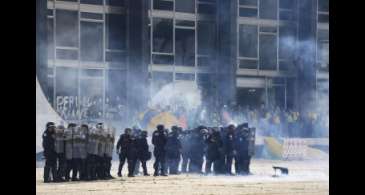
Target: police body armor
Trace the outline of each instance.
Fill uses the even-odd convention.
[[[98,154],[98,150],[96,149],[98,149],[97,145],[98,143],[97,138],[98,140],[98,134],[97,136],[96,130],[97,129],[93,128],[91,129],[90,129],[88,138],[87,147],[87,154],[92,155],[96,155]]]
[[[65,141],[65,156],[67,160],[72,160],[73,158],[73,134],[74,128],[70,127],[72,128],[67,128],[64,133]]]
[[[98,152],[97,154],[99,157],[103,157],[105,152],[106,141],[106,137],[104,131],[104,129],[98,129],[98,150],[97,148]]]
[[[55,138],[55,150],[57,154],[61,154],[65,153],[65,143],[64,130],[62,129],[56,129]]]
[[[114,143],[115,140],[113,132],[115,131],[111,130],[110,129],[108,136],[106,147],[106,156],[111,158],[113,153]]]
[[[255,142],[256,128],[252,127],[253,128],[249,128],[248,144],[248,155],[250,156],[254,156],[255,152]]]
[[[76,133],[74,137],[74,156],[75,154],[74,158],[86,159],[87,155],[86,144],[86,132],[83,128],[79,127],[78,126]]]

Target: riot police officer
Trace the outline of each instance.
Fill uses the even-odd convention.
[[[166,171],[165,167],[166,155],[166,151],[165,147],[167,142],[167,135],[165,131],[164,126],[164,125],[159,124],[161,125],[157,125],[157,130],[153,132],[152,143],[154,146],[154,151],[155,161],[153,167],[154,165],[154,176],[159,176],[159,175],[163,176],[167,176],[165,172]]]
[[[172,131],[168,136],[166,146],[166,153],[167,163],[169,171],[169,174],[178,174],[178,169],[180,160],[181,152],[181,143],[179,139],[179,130],[177,126],[173,126],[171,129]]]
[[[136,140],[137,154],[137,159],[141,162],[144,176],[149,176],[146,163],[151,157],[151,152],[149,152],[149,147],[146,139],[148,135],[147,131],[142,131],[139,137],[138,136]]]
[[[110,173],[111,168],[112,164],[111,162],[112,160],[112,155],[114,144],[114,132],[115,132],[113,128],[109,128],[108,131],[106,144],[105,153],[105,175],[107,179],[113,179],[113,178]]]
[[[118,141],[116,148],[119,155],[120,162],[117,175],[120,177],[122,176],[122,169],[126,159],[128,162],[128,176],[133,178],[134,174],[135,165],[136,157],[136,145],[134,136],[132,134],[132,129],[126,127],[125,132],[125,133],[121,135]]]
[[[46,125],[46,129],[43,134],[42,136],[43,142],[42,140],[42,144],[44,151],[45,162],[44,173],[44,182],[47,183],[52,181],[56,181],[57,179],[56,161],[57,157],[55,149],[55,124],[52,122],[48,122]],[[50,179],[50,171],[52,174],[52,179]]]
[[[90,180],[94,180],[97,178],[96,175],[96,161],[98,152],[97,149],[97,137],[96,128],[94,127],[90,127],[90,128],[87,140],[87,179]]]
[[[234,143],[236,135],[235,130],[235,126],[231,124],[227,127],[227,131],[225,135],[223,140],[225,157],[226,161],[226,174],[234,175],[233,174],[231,169],[233,160],[234,158],[236,161],[236,151],[234,147]]]
[[[248,123],[244,123],[238,127],[237,135],[235,143],[235,147],[237,151],[237,155],[235,167],[236,167],[236,173],[240,175],[245,175],[250,174],[250,172],[249,168],[251,156],[253,157],[255,144],[254,145],[255,137],[255,130],[254,128],[250,128],[248,127]]]
[[[206,141],[205,141],[207,145],[206,158],[206,162],[205,173],[208,174],[211,172],[211,167],[213,163],[213,169],[215,174],[219,169],[219,162],[218,162],[221,157],[220,149],[221,149],[223,145],[220,134],[216,129],[212,129],[212,130],[211,134],[207,137]]]
[[[82,124],[78,131],[78,136],[79,140],[78,144],[79,150],[79,158],[80,156],[79,165],[79,176],[80,180],[85,180],[89,179],[87,177],[86,163],[87,157],[87,139],[89,128],[87,124]]]
[[[55,138],[55,149],[57,156],[57,162],[58,166],[57,167],[57,181],[65,181],[64,177],[66,169],[65,149],[65,143],[64,132],[65,128],[63,125],[59,125],[56,129]]]
[[[97,178],[100,179],[106,179],[105,172],[104,157],[106,142],[106,137],[105,130],[102,123],[98,123],[96,128],[97,130],[97,150],[96,167]]]
[[[70,180],[70,173],[72,169],[72,172],[76,172],[76,170],[74,168],[74,161],[73,159],[74,153],[73,149],[74,133],[76,126],[76,124],[72,123],[70,123],[64,133],[65,135],[65,151],[66,163],[66,167],[65,180],[68,181]],[[77,178],[73,178],[74,180]],[[73,174],[74,176],[74,173]]]
[[[181,172],[183,172],[184,173],[189,171],[188,167],[189,163],[190,158],[191,160],[191,155],[190,150],[191,152],[191,142],[190,144],[191,136],[191,131],[189,130],[184,130],[186,131],[182,131],[180,139],[181,141],[182,148],[181,152],[182,160]]]
[[[202,173],[202,167],[204,160],[205,146],[205,139],[207,135],[207,131],[206,127],[201,126],[192,131],[190,142],[191,141],[190,153],[190,157],[189,172],[196,173]]]

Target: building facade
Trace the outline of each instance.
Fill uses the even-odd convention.
[[[263,104],[269,107],[280,107],[284,109],[299,109],[305,99],[319,100],[328,95],[329,11],[328,0],[62,0],[39,0],[47,5],[43,8],[47,35],[47,61],[38,77],[43,79],[45,94],[58,113],[66,119],[73,120],[83,119],[91,116],[96,119],[111,117],[118,120],[123,118],[129,120],[138,112],[146,108],[148,101],[166,84],[181,81],[193,81],[201,89],[204,102],[218,107],[227,104],[256,107]]]

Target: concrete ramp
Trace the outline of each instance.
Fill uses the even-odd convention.
[[[61,120],[62,122],[63,120],[52,107],[45,96],[40,85],[37,76],[36,78],[36,152],[39,152],[43,150],[42,147],[42,134],[45,129],[45,126],[48,121],[51,121],[56,123],[56,125],[60,124]]]

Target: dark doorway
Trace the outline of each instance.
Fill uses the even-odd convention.
[[[241,88],[237,89],[236,98],[237,96],[237,103],[238,105],[243,107],[248,106],[251,108],[258,108],[264,101],[264,96],[265,90],[262,88]]]

